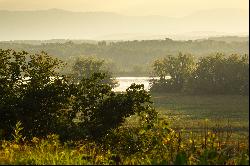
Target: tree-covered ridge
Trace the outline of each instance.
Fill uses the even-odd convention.
[[[71,41],[63,43],[44,43],[35,45],[29,44],[0,42],[0,48],[5,49],[11,48],[17,50],[24,50],[33,53],[44,51],[61,59],[67,60],[71,57],[83,55],[86,56],[96,56],[96,57],[108,59],[114,62],[113,70],[117,73],[125,72],[136,73],[139,68],[142,72],[140,73],[149,73],[148,69],[151,62],[158,58],[163,57],[167,55],[176,55],[180,52],[185,53],[191,53],[197,57],[205,56],[219,52],[224,53],[228,55],[233,54],[248,54],[249,50],[249,41],[237,42],[231,42],[208,40],[201,40],[177,41],[170,39],[166,38],[165,40],[155,40],[129,41],[109,42],[103,41],[96,43],[75,43]]]

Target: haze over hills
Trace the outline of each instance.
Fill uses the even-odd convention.
[[[190,39],[196,39],[213,36],[243,35],[247,36],[249,32],[249,18],[248,11],[240,9],[217,9],[200,11],[184,17],[180,17],[152,16],[127,16],[114,13],[104,12],[74,12],[57,9],[52,9],[48,10],[26,11],[14,11],[0,10],[0,40],[37,40],[60,39],[73,39],[96,40],[141,40],[166,38],[167,37],[174,39],[181,39],[185,40]]]

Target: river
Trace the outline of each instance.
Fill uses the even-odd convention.
[[[133,83],[140,84],[144,84],[144,88],[145,90],[149,90],[150,86],[149,88],[149,80],[153,78],[155,79],[159,79],[159,77],[116,77],[116,79],[118,82],[118,86],[113,89],[113,91],[118,92],[122,92],[126,91],[127,88]]]

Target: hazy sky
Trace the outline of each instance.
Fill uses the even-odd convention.
[[[235,8],[249,10],[249,0],[0,0],[0,9],[9,10],[35,10],[44,9],[57,8],[74,11],[84,11],[82,12],[91,11],[97,11],[114,12],[127,15],[162,15],[175,17],[187,15],[200,10],[214,9],[217,8]]]

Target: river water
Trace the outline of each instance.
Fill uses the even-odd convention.
[[[118,82],[118,86],[113,89],[113,91],[118,92],[122,92],[126,91],[127,88],[133,83],[140,84],[144,84],[144,88],[145,90],[149,90],[150,86],[149,88],[149,80],[153,78],[155,79],[159,79],[159,77],[116,77],[116,79]]]

